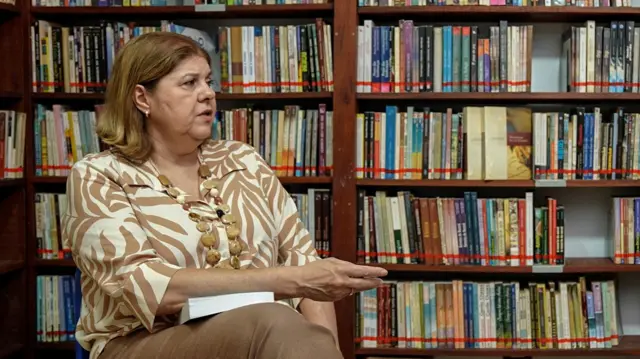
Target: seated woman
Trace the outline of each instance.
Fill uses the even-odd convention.
[[[76,333],[78,342],[89,351],[91,359],[266,358],[340,359],[333,302],[359,291],[377,287],[387,271],[333,259],[319,259],[307,231],[300,220],[294,203],[267,164],[252,147],[238,141],[210,141],[212,124],[216,108],[215,95],[210,86],[210,59],[194,41],[181,35],[164,32],[144,34],[131,41],[117,56],[107,88],[105,105],[97,126],[98,137],[111,148],[101,153],[90,155],[74,164],[67,182],[68,208],[62,219],[62,238],[71,249],[82,278],[82,307]],[[175,322],[187,298],[254,291],[273,291],[278,302],[243,307],[179,325]]]

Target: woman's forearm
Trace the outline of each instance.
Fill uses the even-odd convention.
[[[295,279],[293,267],[276,267],[272,268],[244,270],[222,269],[212,268],[206,269],[186,268],[178,270],[172,277],[157,311],[157,315],[168,315],[180,311],[188,298],[246,292],[257,292],[261,291],[274,292],[276,300],[280,299],[293,298],[297,296],[297,285]]]
[[[333,302],[319,302],[306,298],[304,298],[300,303],[299,307],[302,314],[309,321],[325,327],[331,331],[335,339],[336,345],[339,350],[339,343],[337,326],[335,310]]]

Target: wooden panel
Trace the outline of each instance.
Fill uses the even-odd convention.
[[[25,300],[26,290],[26,271],[21,271],[0,275],[0,354],[7,356],[12,355],[24,345],[25,341],[25,334],[27,322],[24,319],[26,312],[25,304],[28,302]]]
[[[24,93],[24,73],[30,68],[25,65],[21,56],[15,56],[15,54],[22,54],[25,44],[29,43],[29,39],[24,39],[22,35],[22,18],[15,13],[10,13],[14,16],[0,16],[0,54],[2,54],[2,59],[0,69],[0,93]]]
[[[25,199],[23,187],[8,187],[0,189],[0,227],[3,231],[0,231],[0,260],[25,261],[25,238],[24,234],[25,218]]]
[[[334,61],[334,129],[333,136],[334,180],[332,189],[333,203],[332,251],[334,256],[340,259],[355,262],[356,247],[355,243],[356,231],[356,190],[354,172],[356,100],[355,96],[357,59],[357,0],[339,0],[335,2],[333,35]],[[336,303],[336,311],[338,320],[340,346],[345,358],[353,358],[355,348],[353,340],[354,326],[353,320],[355,308],[354,297],[348,297]]]

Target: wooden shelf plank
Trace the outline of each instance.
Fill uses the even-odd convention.
[[[0,3],[0,15],[4,14],[2,13],[15,14],[20,13],[20,9],[17,6],[5,3]]]
[[[375,179],[359,179],[356,184],[362,187],[458,187],[462,188],[467,187],[471,188],[476,187],[503,187],[532,188],[536,187],[535,181],[531,180],[397,180]],[[568,180],[565,187],[584,188],[605,188],[628,187],[640,187],[640,180]]]
[[[445,93],[441,92],[437,93],[433,92],[423,92],[421,93],[361,93],[357,94],[357,100],[404,100],[425,101],[429,100],[438,101],[484,101],[488,102],[497,101],[503,102],[508,101],[526,103],[554,103],[577,102],[599,102],[632,101],[640,101],[640,93],[584,93],[562,92],[502,93],[472,92],[449,92]]]
[[[290,184],[306,185],[321,184],[330,184],[332,181],[332,177],[326,176],[306,176],[304,177],[279,177],[280,182],[285,185]],[[67,177],[61,176],[41,176],[32,178],[32,183],[37,184],[66,184]],[[0,184],[2,183],[0,180]]]
[[[505,181],[471,180],[396,180],[374,179],[360,179],[356,181],[358,186],[377,187],[470,187],[511,187],[534,188],[534,181],[530,180],[509,180]]]
[[[0,188],[5,187],[17,187],[23,185],[25,182],[24,178],[20,178],[16,179],[0,179]]]
[[[239,94],[234,94],[220,93],[216,94],[216,100],[250,100],[254,101],[259,100],[276,100],[313,99],[332,99],[332,92],[300,92],[298,93],[261,93]],[[103,101],[105,95],[101,93],[33,93],[32,96],[35,101],[60,101],[64,102],[73,101]]]
[[[152,6],[130,7],[99,7],[95,6],[61,7],[53,7],[39,6],[31,8],[31,14],[38,18],[69,18],[75,16],[102,18],[132,18],[163,19],[167,20],[184,18],[184,19],[243,18],[312,18],[332,15],[333,3],[328,4],[273,5],[260,5],[226,6],[225,11],[197,11],[194,6]]]
[[[0,359],[8,358],[14,355],[20,351],[24,348],[24,345],[19,343],[11,343],[0,348]]]
[[[64,342],[41,342],[37,343],[37,349],[40,350],[45,350],[50,351],[48,350],[63,351],[75,351],[75,346],[76,342],[74,341],[66,341]]]
[[[474,357],[493,356],[504,357],[557,357],[584,356],[591,357],[598,356],[602,357],[621,356],[635,356],[640,355],[640,336],[625,336],[621,338],[619,345],[610,349],[533,349],[529,350],[521,349],[445,349],[441,348],[435,349],[416,349],[394,348],[360,348],[356,349],[356,355],[360,357],[373,356],[416,357],[439,356],[451,356]]]
[[[406,6],[388,7],[372,6],[370,7],[360,7],[358,11],[360,17],[373,18],[393,18],[401,16],[411,17],[415,19],[421,19],[437,18],[443,21],[452,19],[470,21],[478,20],[491,21],[508,19],[510,21],[526,21],[530,22],[563,21],[607,20],[620,19],[640,16],[640,8],[634,7],[604,7],[594,8],[570,6],[534,7],[510,6]]]
[[[491,274],[497,273],[522,274],[533,273],[533,267],[529,266],[520,266],[516,267],[504,266],[447,265],[432,266],[417,264],[377,264],[374,263],[366,265],[383,268],[390,272],[401,273],[468,273]],[[565,266],[551,266],[554,267],[563,267],[561,273],[590,274],[607,273],[640,272],[640,265],[627,264],[623,265],[614,264],[609,258],[567,258]]]
[[[34,263],[36,267],[41,268],[54,267],[73,268],[77,266],[73,260],[73,259],[36,259]]]
[[[601,188],[624,187],[640,187],[640,180],[578,180],[567,180],[567,187],[574,187],[597,188]]]
[[[0,91],[0,100],[17,100],[22,98],[22,94],[18,92],[12,91]],[[2,4],[0,2],[0,12],[2,12],[1,7]]]
[[[0,275],[6,274],[20,269],[24,267],[24,261],[20,260],[0,260]]]

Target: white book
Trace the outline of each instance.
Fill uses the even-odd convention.
[[[274,292],[250,292],[248,293],[238,293],[203,297],[189,298],[182,309],[180,315],[179,324],[183,324],[190,320],[216,314],[238,308],[250,305],[264,303],[271,303],[275,302],[274,296]]]

